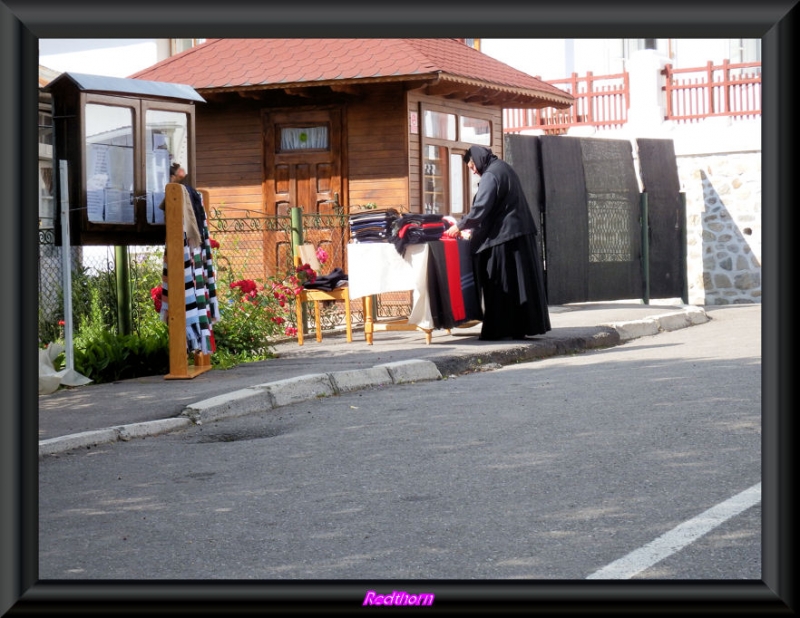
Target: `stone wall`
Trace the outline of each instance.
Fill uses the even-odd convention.
[[[687,270],[689,303],[696,305],[717,305],[761,302],[762,293],[761,260],[762,227],[761,206],[761,134],[759,121],[733,121],[728,118],[715,118],[693,125],[663,126],[663,133],[673,139],[682,189],[686,194],[687,214]]]
[[[678,157],[679,174],[686,197],[688,302],[694,305],[717,305],[761,302],[761,152],[743,152],[737,153]]]

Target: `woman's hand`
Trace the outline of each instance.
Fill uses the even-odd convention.
[[[457,225],[452,225],[444,231],[445,235],[451,238],[458,238],[461,233]]]

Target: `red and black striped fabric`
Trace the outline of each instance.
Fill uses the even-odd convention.
[[[482,320],[481,300],[479,290],[474,277],[473,258],[468,240],[444,238],[445,239],[429,242],[428,275],[428,291],[434,328],[449,329],[469,321]]]

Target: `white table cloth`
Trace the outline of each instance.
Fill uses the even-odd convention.
[[[347,244],[347,273],[351,299],[389,292],[412,291],[412,310],[407,322],[423,329],[433,329],[430,301],[427,286],[427,273],[429,250],[427,243],[406,245],[404,256],[400,254],[392,243],[364,242]]]

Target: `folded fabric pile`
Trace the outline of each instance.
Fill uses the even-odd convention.
[[[349,215],[350,235],[350,239],[355,242],[389,242],[392,234],[392,226],[394,222],[399,216],[399,212],[396,209],[390,208],[389,209],[373,210],[356,213]]]
[[[441,239],[444,231],[451,226],[451,221],[446,219],[440,214],[427,214],[405,213],[395,220],[392,226],[391,242],[402,256],[407,245],[427,242]]]

